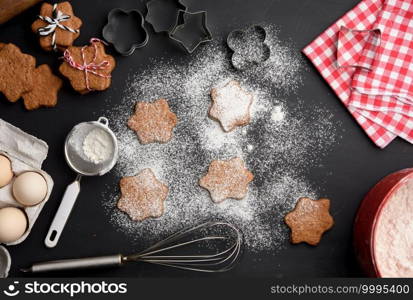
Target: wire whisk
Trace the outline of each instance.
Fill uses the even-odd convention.
[[[187,270],[205,272],[224,272],[230,270],[236,262],[240,254],[242,242],[242,236],[240,231],[231,224],[222,222],[208,222],[189,229],[178,232],[148,248],[140,253],[134,255],[126,256],[125,261],[139,261],[166,266]],[[226,242],[227,246],[223,249],[211,254],[185,255],[158,255],[164,252],[192,245],[198,245],[204,242],[213,242],[215,241]],[[218,226],[225,227],[234,234],[231,238],[228,233],[204,236],[191,240],[174,244],[173,243],[183,239],[192,234],[203,229],[208,230]]]
[[[207,222],[191,228],[180,231],[164,239],[141,252],[135,254],[127,255],[118,254],[106,256],[59,260],[38,263],[34,264],[28,269],[22,269],[23,272],[31,272],[35,273],[42,272],[87,269],[91,268],[120,266],[130,262],[142,262],[184,270],[211,273],[230,271],[236,264],[240,257],[243,240],[242,233],[231,223],[219,222]],[[172,252],[181,251],[194,248],[198,253],[186,254],[176,254]]]

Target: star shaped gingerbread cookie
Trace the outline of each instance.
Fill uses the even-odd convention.
[[[62,85],[62,80],[58,77],[53,74],[51,68],[47,65],[43,64],[38,67],[34,70],[33,75],[34,86],[32,90],[22,95],[26,109],[31,110],[36,109],[40,107],[52,107],[56,106],[58,98],[58,93]]]
[[[214,88],[211,91],[212,104],[209,111],[209,116],[213,119],[219,121],[224,131],[229,132],[233,130],[238,126],[242,126],[247,125],[250,121],[250,108],[254,100],[253,95],[242,88],[239,82],[232,80],[227,83],[223,86]]]
[[[291,242],[295,244],[305,242],[314,246],[318,245],[324,232],[330,229],[334,225],[334,221],[329,212],[330,204],[330,199],[322,198],[318,200],[314,200],[305,197],[299,199],[293,211],[292,211],[285,216],[285,221],[291,230]]]
[[[116,206],[122,211],[128,214],[133,221],[142,221],[150,217],[154,218],[161,217],[164,212],[164,203],[169,191],[168,187],[157,179],[151,169],[144,169],[135,176],[121,178],[120,184],[121,196]]]
[[[117,64],[114,57],[106,53],[105,42],[95,38],[92,38],[89,45],[80,47],[76,46],[69,46],[65,51],[63,57],[63,61],[59,68],[60,73],[69,80],[73,89],[82,94],[88,93],[92,91],[102,91],[108,89],[111,84],[111,74]]]
[[[49,51],[58,49],[62,51],[73,44],[74,40],[78,38],[80,34],[79,30],[82,25],[82,20],[75,16],[70,2],[67,1],[55,4],[44,3],[41,7],[40,13],[37,20],[32,25],[32,31],[39,34],[40,45],[44,50]]]
[[[128,126],[137,133],[139,141],[143,144],[154,143],[154,142],[165,143],[169,141],[172,137],[174,128],[178,121],[176,115],[170,109],[166,99],[159,99],[151,103],[149,102],[137,102],[134,115],[128,120]]]
[[[254,176],[245,166],[244,162],[240,157],[235,157],[229,160],[216,160],[212,161],[207,174],[199,180],[199,185],[208,190],[212,199],[216,204],[229,198],[241,200],[247,195],[249,183],[253,180]]]
[[[0,54],[0,90],[10,102],[15,102],[20,98],[23,93],[31,91],[34,85],[33,78],[33,73],[36,63],[35,58],[30,55],[25,54],[16,46],[12,44],[6,44],[1,47]]]

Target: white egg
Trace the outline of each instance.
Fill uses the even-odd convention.
[[[16,200],[23,205],[28,206],[32,206],[36,205],[45,199],[48,190],[46,181],[42,175],[36,172],[24,172],[15,179],[13,183],[13,194]]]
[[[0,243],[8,243],[13,242],[19,239],[26,232],[27,228],[27,218],[24,212],[20,209],[13,207],[8,207],[0,209]]]
[[[9,159],[5,156],[4,155],[0,155],[0,188],[1,188],[9,184],[13,177],[13,172],[11,167],[11,163]]]

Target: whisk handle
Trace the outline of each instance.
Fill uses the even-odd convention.
[[[42,272],[65,271],[73,270],[86,269],[108,267],[116,267],[122,265],[122,255],[118,254],[114,255],[96,257],[92,257],[75,259],[68,259],[49,261],[37,263],[33,264],[30,268],[26,269],[22,269],[23,272],[38,273]]]

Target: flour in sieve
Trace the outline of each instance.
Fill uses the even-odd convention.
[[[88,133],[85,138],[83,142],[83,152],[87,159],[95,164],[98,164],[107,160],[110,158],[113,152],[113,144],[111,136],[104,130],[99,128],[95,128]]]
[[[148,220],[139,223],[133,222],[115,207],[119,196],[118,181],[106,187],[103,204],[112,225],[137,243],[148,244],[180,229],[209,220],[224,220],[233,223],[243,231],[246,246],[252,251],[277,249],[288,240],[288,229],[283,223],[283,215],[293,207],[300,196],[317,197],[319,191],[307,180],[307,170],[313,168],[329,150],[336,139],[337,124],[330,113],[324,108],[312,107],[303,111],[300,98],[289,104],[284,96],[293,93],[301,84],[302,59],[298,52],[278,39],[276,27],[267,26],[267,44],[271,47],[272,55],[268,61],[257,67],[240,72],[234,70],[228,60],[228,51],[221,41],[210,42],[187,61],[179,62],[162,59],[152,61],[147,69],[130,77],[119,107],[108,106],[112,126],[119,140],[119,160],[114,172],[118,178],[134,175],[144,168],[152,168],[158,179],[169,185],[169,194],[165,204],[165,213],[161,218]],[[235,156],[241,157],[255,177],[244,200],[228,200],[218,204],[213,203],[207,191],[198,186],[198,181],[206,172],[211,161],[215,159],[228,159]],[[178,115],[179,122],[174,132],[174,138],[166,144],[140,145],[135,133],[127,128],[126,124],[136,101],[150,101],[162,97],[168,99],[172,111]],[[251,124],[226,134],[216,122],[208,118],[208,110],[211,103],[209,95],[211,87],[231,79],[239,81],[244,88],[254,94],[255,100],[251,108]],[[275,122],[272,117],[275,107],[281,108]]]

